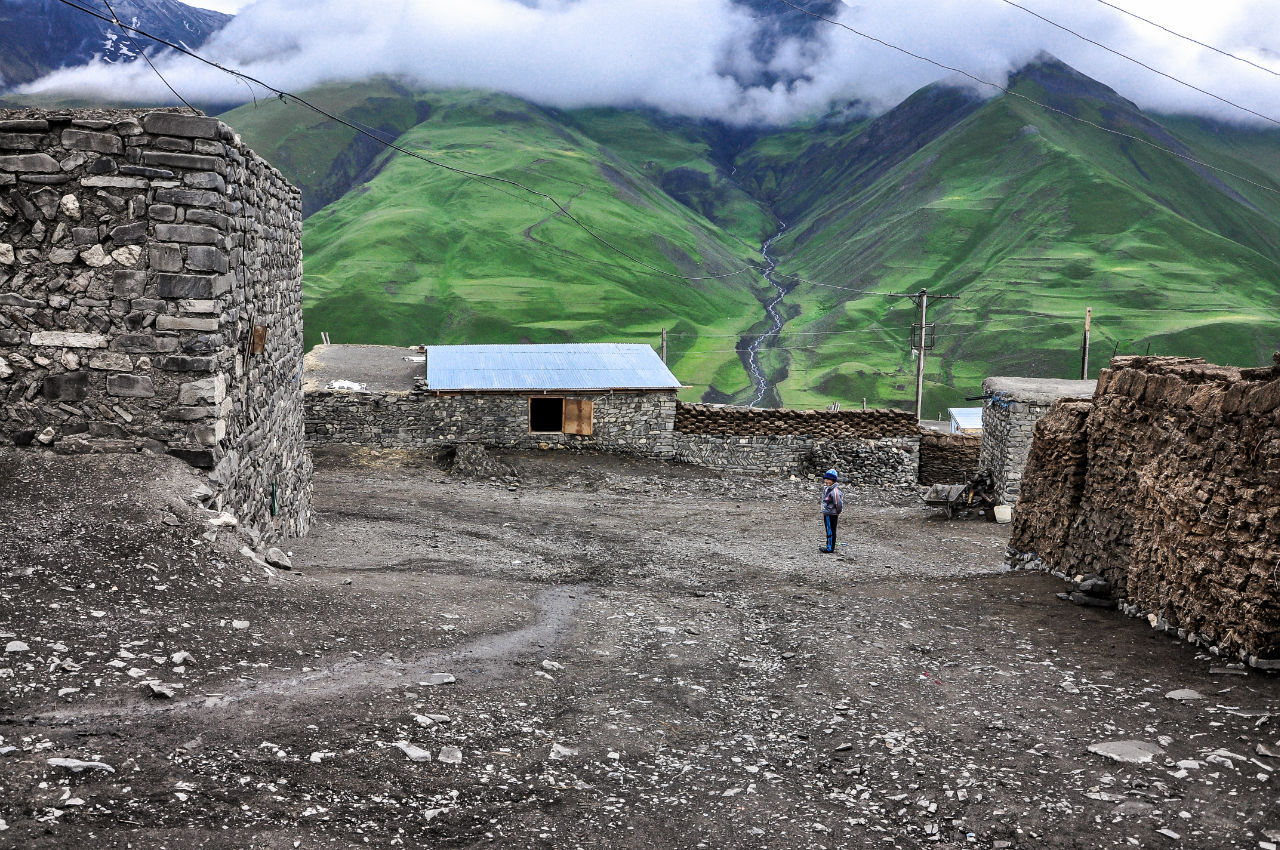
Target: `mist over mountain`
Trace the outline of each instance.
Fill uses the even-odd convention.
[[[30,82],[56,70],[93,63],[103,66],[127,64],[139,59],[136,46],[114,26],[54,0],[0,0],[0,90]],[[201,46],[232,18],[221,13],[189,6],[175,0],[120,0],[111,4],[122,22],[145,29],[170,41],[192,48]],[[168,51],[145,39],[137,38],[138,45],[152,57]],[[99,3],[95,9],[109,15],[106,8]]]
[[[289,90],[389,75],[421,88],[484,88],[558,108],[647,107],[682,116],[713,118],[733,124],[783,124],[827,111],[832,102],[856,100],[875,111],[886,111],[926,84],[955,78],[952,73],[772,0],[476,0],[464,3],[353,4],[344,0],[262,0],[245,7],[201,49],[209,57]],[[828,0],[808,0],[800,5],[846,26],[1002,86],[1010,73],[1046,51],[1150,110],[1197,113],[1244,123],[1258,119],[1145,70],[1009,5],[991,0],[885,0],[857,5]],[[1271,75],[1205,50],[1100,4],[1066,0],[1030,0],[1033,10],[1199,86],[1265,114],[1280,117],[1280,89]],[[1280,5],[1269,0],[1229,0],[1193,9],[1152,0],[1128,0],[1125,6],[1280,71]],[[71,93],[100,99],[169,102],[174,98],[147,68],[96,63],[62,70],[24,89],[33,94]],[[189,100],[208,103],[249,102],[243,83],[188,58],[168,57],[161,64],[167,76]],[[984,98],[999,91],[964,79]]]

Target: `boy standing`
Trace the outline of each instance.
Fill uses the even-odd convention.
[[[818,547],[820,552],[830,553],[834,552],[836,541],[836,534],[838,517],[843,507],[842,495],[838,487],[838,472],[834,469],[829,469],[824,475],[821,505],[826,535],[826,545]]]

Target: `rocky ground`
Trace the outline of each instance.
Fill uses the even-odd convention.
[[[456,470],[410,453],[330,452],[318,456],[314,533],[290,545],[294,570],[278,572],[237,555],[242,539],[214,529],[183,500],[198,484],[180,463],[140,456],[60,458],[0,451],[0,847],[328,848],[374,846],[558,848],[1187,847],[1276,849],[1280,832],[1280,678],[1227,665],[1114,612],[1061,603],[1059,582],[1040,574],[1002,572],[1006,526],[936,517],[912,493],[848,490],[839,556],[818,555],[817,483],[722,476],[684,466],[554,452],[504,457],[505,468],[474,457],[446,459]]]

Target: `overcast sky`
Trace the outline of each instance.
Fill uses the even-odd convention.
[[[950,76],[938,68],[822,22],[813,40],[788,42],[765,67],[749,49],[758,24],[745,9],[726,0],[393,0],[354,3],[349,0],[204,0],[203,4],[239,14],[201,53],[288,90],[379,73],[401,75],[425,86],[468,86],[501,90],[550,105],[646,105],[682,114],[716,117],[740,123],[789,121],[824,109],[833,99],[857,98],[886,110],[922,85]],[[1223,119],[1260,120],[1144,70],[997,0],[866,0],[843,7],[839,20],[859,30],[996,83],[1044,49],[1145,107],[1210,114]],[[1043,15],[1202,88],[1280,120],[1280,77],[1215,54],[1126,16],[1096,0],[1018,0]],[[1111,0],[1114,4],[1280,72],[1280,0]],[[61,72],[32,86],[32,90],[73,89],[107,97],[128,93],[155,100],[172,99],[146,66],[137,63],[124,67],[91,66]],[[191,100],[248,100],[245,87],[221,72],[177,56],[161,63],[174,86]],[[740,84],[741,79],[760,79],[760,71],[777,71],[796,82],[771,86]]]

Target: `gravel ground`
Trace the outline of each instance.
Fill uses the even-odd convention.
[[[1280,834],[1280,678],[1228,666],[1114,612],[1064,604],[1051,577],[1001,571],[1006,528],[978,520],[945,521],[901,491],[847,490],[838,556],[819,554],[818,482],[724,477],[688,466],[557,452],[505,456],[500,464],[460,464],[453,473],[414,453],[327,450],[317,455],[316,512],[310,537],[290,543],[294,571],[265,570],[234,554],[243,541],[227,530],[209,542],[209,524],[183,500],[199,483],[182,464],[149,456],[58,458],[0,450],[0,796],[0,847],[330,848],[368,846],[559,848],[1170,847],[1275,849]],[[1092,752],[1089,746],[1124,741],[1114,755]]]

